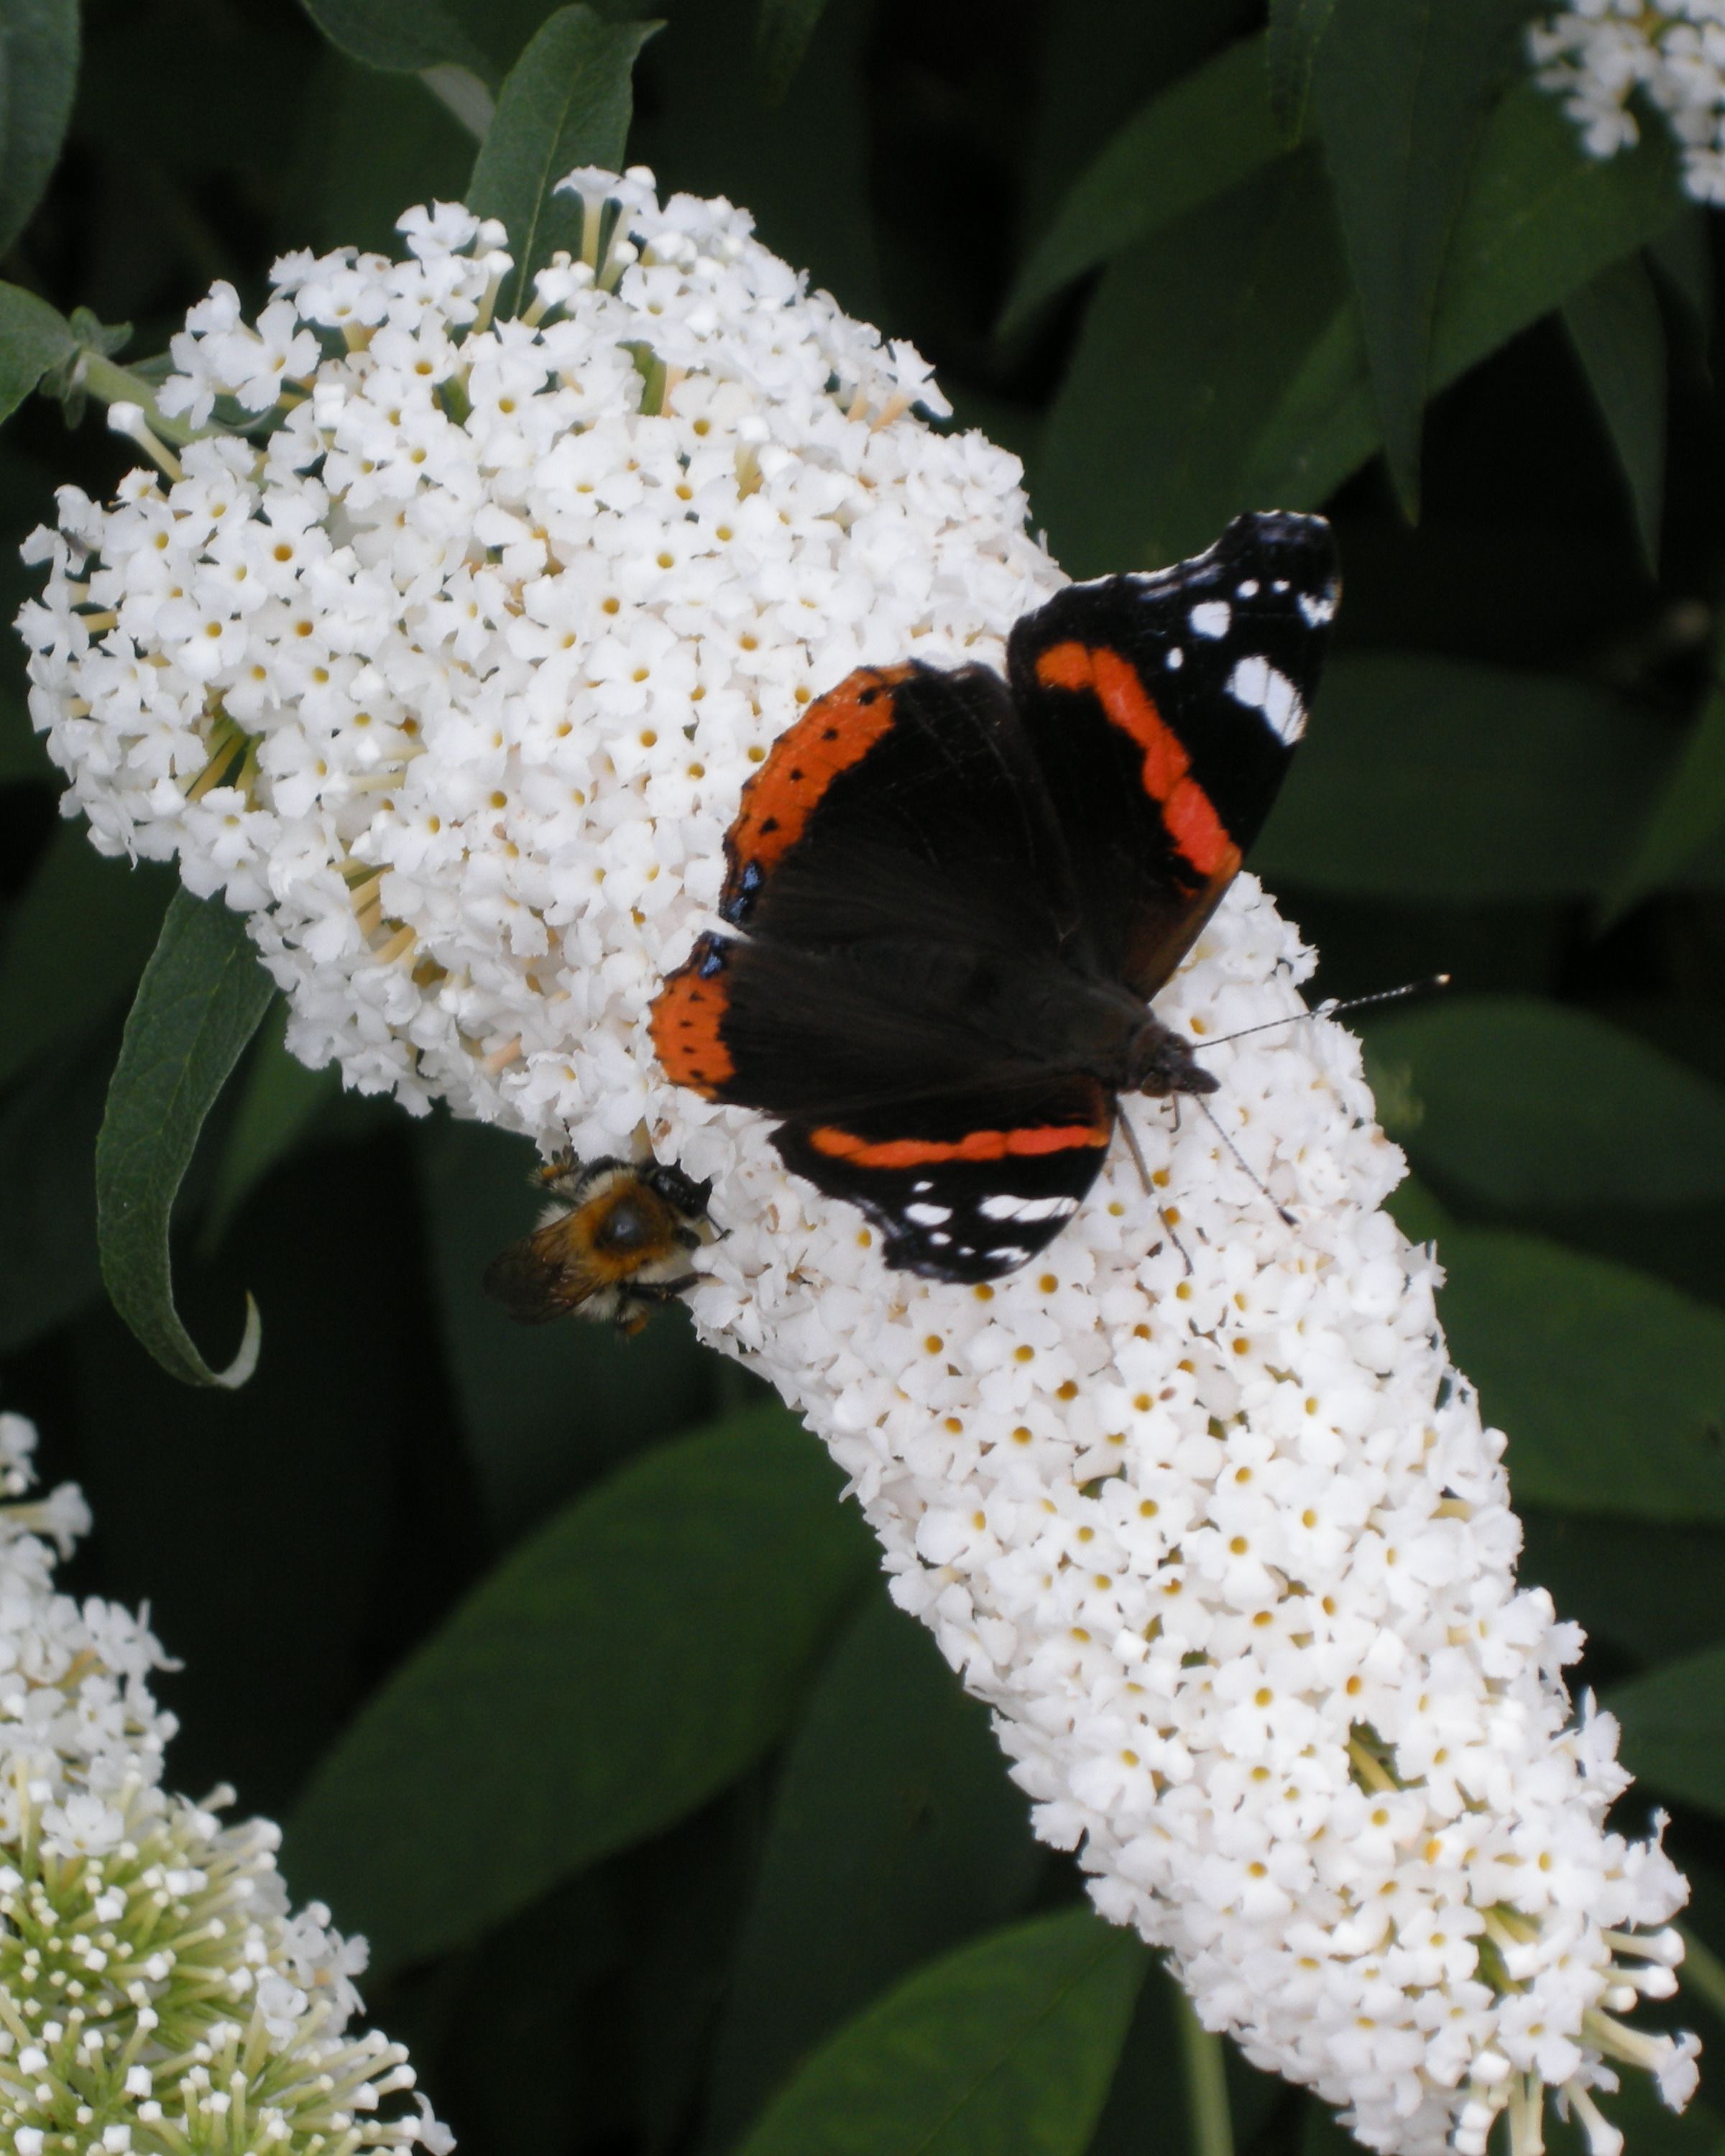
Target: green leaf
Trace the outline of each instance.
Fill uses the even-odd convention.
[[[361,66],[329,48],[320,55],[308,102],[310,116],[299,171],[304,195],[296,212],[309,243],[326,249],[350,246],[393,255],[401,244],[396,223],[407,204],[459,198],[472,169],[474,141],[421,78]]]
[[[579,198],[555,193],[557,183],[575,167],[591,165],[621,170],[632,110],[632,69],[640,49],[660,26],[657,23],[607,22],[583,4],[561,8],[534,37],[502,85],[495,120],[475,164],[466,200],[476,213],[503,220],[516,266],[500,299],[500,313],[510,311],[516,295],[531,293],[532,275],[560,249],[580,254],[583,213]]]
[[[165,1369],[187,1383],[235,1388],[244,1383],[256,1364],[259,1330],[257,1310],[248,1296],[245,1332],[237,1355],[224,1370],[208,1367],[176,1313],[168,1246],[171,1209],[206,1116],[275,992],[239,917],[218,899],[201,901],[176,891],[127,1021],[95,1158],[102,1273],[114,1306],[143,1346]]]
[[[760,1860],[758,1885],[737,1946],[711,2073],[706,2128],[715,2143],[726,2146],[808,2051],[911,1969],[1019,1911],[1040,1869],[1024,1798],[1009,1779],[984,1708],[968,1697],[925,1630],[896,1609],[882,1592],[870,1600],[828,1661],[788,1753]]]
[[[1336,0],[1270,0],[1266,54],[1272,107],[1285,141],[1291,147],[1307,131],[1313,71],[1317,51],[1333,12]]]
[[[1622,1727],[1621,1753],[1627,1765],[1666,1794],[1690,1801],[1715,1814],[1725,1812],[1725,1646],[1714,1646],[1682,1658],[1607,1691],[1602,1703],[1619,1717]]]
[[[1111,262],[1093,300],[1076,356],[1047,424],[1033,494],[1059,556],[1076,575],[1161,565],[1207,545],[1235,511],[1255,505],[1242,495],[1241,449],[1261,431],[1290,377],[1342,298],[1343,276],[1326,188],[1314,155],[1306,151],[1276,165]]]
[[[164,911],[176,882],[170,872],[147,865],[137,867],[97,855],[82,824],[60,825],[8,922],[0,952],[0,1085],[9,1081],[48,1050],[88,1027],[135,983],[158,938]]]
[[[341,1078],[336,1065],[310,1070],[289,1052],[285,1040],[286,1007],[284,1003],[258,1045],[245,1073],[234,1119],[228,1132],[199,1239],[206,1252],[213,1249],[256,1186],[293,1148],[321,1109],[341,1093]]]
[[[1574,1205],[1676,1206],[1725,1199],[1725,1091],[1634,1036],[1584,1013],[1550,1001],[1504,996],[1444,998],[1423,1009],[1374,1019],[1368,1029],[1368,1053],[1374,1065],[1408,1067],[1417,1114],[1404,1128],[1385,1122],[1424,1173],[1502,1208]]]
[[[1520,0],[1334,0],[1327,33],[1317,46],[1312,68],[1313,107],[1345,242],[1377,417],[1397,491],[1410,519],[1417,516],[1421,418],[1431,382],[1433,341],[1440,284],[1488,105],[1507,57],[1510,30],[1523,13]]]
[[[827,0],[760,0],[757,31],[757,54],[764,96],[773,104],[782,100],[801,64],[825,7]]]
[[[1435,657],[1390,653],[1339,658],[1328,668],[1312,723],[1250,865],[1275,888],[1283,880],[1352,896],[1447,903],[1508,901],[1583,896],[1598,890],[1620,854],[1666,737],[1662,728],[1594,684]]]
[[[1517,1504],[1525,1539],[1517,1574],[1524,1584],[1546,1586],[1562,1614],[1582,1623],[1590,1640],[1607,1639],[1643,1663],[1666,1661],[1725,1640],[1725,1604],[1718,1588],[1725,1562],[1725,1537],[1717,1529],[1648,1523],[1615,1515],[1590,1515]]]
[[[1657,572],[1663,496],[1666,410],[1666,354],[1663,322],[1651,277],[1639,257],[1630,254],[1604,271],[1567,300],[1562,311],[1565,325],[1603,418],[1629,490],[1640,549],[1651,575]]]
[[[1438,1245],[1448,1278],[1438,1304],[1455,1361],[1478,1388],[1485,1415],[1510,1435],[1507,1462],[1516,1500],[1581,1512],[1614,1512],[1671,1523],[1725,1522],[1725,1316],[1648,1276],[1532,1235],[1486,1229],[1453,1229]]]
[[[497,70],[462,18],[462,8],[442,0],[414,0],[405,7],[400,0],[304,0],[306,10],[326,38],[352,59],[374,68],[389,71],[421,71],[447,63],[468,67],[486,82],[495,81]]]
[[[14,285],[0,282],[0,420],[3,420],[33,391],[44,375],[65,362],[76,346],[69,324],[54,309],[35,295]]]
[[[1264,41],[1260,37],[1233,44],[1157,96],[1111,138],[1076,180],[1019,276],[1001,321],[1003,333],[1018,326],[1040,302],[1068,282],[1233,187],[1280,154],[1284,146],[1271,113],[1264,60]]]
[[[1207,2142],[1196,2137],[1189,2101],[1181,2102],[1181,2086],[1186,2076],[1185,2046],[1190,2027],[1191,2005],[1165,1964],[1153,1967],[1141,1989],[1101,2120],[1085,2156],[1149,2156],[1149,2143],[1157,2156],[1214,2156],[1218,2148],[1250,2149],[1286,2097],[1286,2085],[1276,2076],[1251,2066],[1231,2042],[1221,2045],[1232,2138]]]
[[[1712,320],[1714,282],[1708,214],[1701,204],[1688,202],[1661,233],[1647,244],[1646,259],[1683,305],[1692,327],[1705,340]]]
[[[1725,827],[1725,680],[1721,678],[1722,652],[1715,649],[1712,684],[1698,715],[1638,824],[1620,869],[1610,880],[1600,910],[1605,921],[1619,918],[1653,891],[1676,880],[1705,845]]]
[[[741,2144],[737,2156],[1077,2156],[1086,2147],[1104,2101],[1149,1957],[1135,1936],[1081,1908],[1010,1927],[954,1953],[907,1979],[822,2048],[769,2107]]]
[[[1452,1218],[1430,1189],[1415,1175],[1409,1173],[1385,1200],[1385,1206],[1404,1235],[1415,1243],[1435,1242],[1447,1236],[1455,1224]],[[1389,1125],[1384,1092],[1379,1084],[1377,1089],[1379,1114]]]
[[[1450,244],[1431,342],[1430,389],[1442,389],[1620,259],[1666,229],[1678,199],[1673,156],[1666,130],[1649,128],[1635,147],[1605,161],[1588,157],[1557,100],[1530,83],[1514,87],[1502,98],[1485,125]],[[1317,506],[1377,449],[1381,438],[1358,318],[1351,301],[1339,307],[1288,380],[1280,407],[1253,444],[1243,449],[1245,498],[1293,507]]]
[[[554,1509],[647,1441],[708,1419],[719,1407],[713,1378],[725,1365],[701,1348],[680,1309],[659,1312],[641,1338],[624,1341],[611,1328],[579,1320],[524,1327],[481,1292],[480,1282],[488,1261],[532,1228],[542,1199],[528,1186],[538,1158],[529,1144],[499,1129],[440,1119],[422,1127],[415,1148],[439,1334],[468,1454],[491,1529],[501,1543],[537,1527]]]
[[[0,258],[9,254],[38,205],[58,160],[77,82],[80,38],[78,0],[8,0],[0,19]]]
[[[374,1967],[391,1969],[475,1936],[588,1863],[671,1825],[722,1789],[778,1738],[840,1611],[873,1569],[872,1545],[855,1513],[839,1504],[839,1478],[818,1444],[778,1409],[753,1413],[659,1448],[624,1468],[513,1553],[388,1681],[321,1766],[294,1821],[287,1854],[296,1891],[323,1893],[372,1938]]]

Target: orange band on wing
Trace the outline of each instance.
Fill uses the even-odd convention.
[[[818,1152],[877,1169],[911,1168],[952,1161],[985,1162],[1014,1156],[1039,1156],[1079,1147],[1105,1147],[1111,1142],[1111,1130],[1105,1126],[1045,1126],[1005,1131],[977,1130],[956,1142],[907,1139],[873,1142],[834,1127],[817,1127],[808,1132],[809,1144]]]
[[[1165,826],[1177,850],[1204,878],[1235,872],[1241,859],[1208,796],[1190,773],[1190,759],[1182,742],[1163,721],[1132,663],[1113,650],[1069,642],[1049,647],[1036,660],[1037,679],[1051,688],[1093,690],[1110,721],[1128,735],[1143,752],[1142,778],[1146,792],[1163,808]]]
[[[696,959],[669,978],[651,1009],[650,1029],[658,1058],[670,1080],[712,1099],[718,1097],[718,1090],[733,1075],[734,1063],[722,1038],[721,1025],[728,1007],[728,994],[721,979],[701,977]]]
[[[913,670],[907,665],[886,669],[860,668],[813,706],[775,744],[766,763],[743,790],[740,813],[729,837],[736,870],[752,863],[768,871],[798,839],[819,800],[837,775],[860,761],[894,723],[891,689]]]

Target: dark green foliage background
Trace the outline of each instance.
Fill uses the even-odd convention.
[[[1445,968],[1453,996],[1365,1023],[1383,1114],[1416,1170],[1396,1209],[1450,1265],[1445,1320],[1510,1449],[1532,1579],[1590,1632],[1582,1676],[1619,1710],[1640,1785],[1620,1809],[1628,1831],[1667,1802],[1703,1941],[1725,1932],[1725,633],[1720,399],[1711,372],[1716,228],[1681,196],[1656,121],[1633,156],[1593,167],[1516,64],[1526,0],[686,1],[558,13],[535,0],[3,0],[0,274],[0,612],[32,588],[15,550],[66,479],[105,493],[130,456],[29,390],[99,316],[149,356],[213,277],[258,300],[271,255],[293,245],[387,245],[399,209],[435,194],[537,218],[543,172],[621,141],[636,48],[629,155],[680,186],[747,203],[768,244],[934,361],[959,413],[1025,456],[1035,517],[1075,573],[1153,564],[1200,546],[1240,506],[1329,505],[1348,567],[1337,662],[1256,865],[1323,953],[1321,991],[1346,995]],[[1086,1914],[1070,1864],[1038,1849],[981,1713],[885,1594],[869,1540],[815,1445],[670,1312],[628,1348],[593,1327],[516,1332],[476,1291],[485,1259],[529,1224],[526,1149],[500,1135],[350,1098],[285,1056],[278,1008],[251,1030],[228,926],[60,826],[14,649],[0,660],[0,1396],[41,1422],[46,1473],[83,1481],[97,1522],[69,1584],[140,1603],[186,1666],[162,1684],[183,1722],[171,1774],[285,1820],[288,1879],[373,1938],[369,1999],[475,2154],[1112,2156],[1191,2144],[1179,2020],[1138,1946]],[[103,1141],[102,1219],[114,1295],[165,1361],[194,1378],[232,1353],[248,1288],[264,1312],[261,1367],[238,1393],[182,1385],[150,1359],[102,1291],[96,1141],[129,1005],[167,916]],[[1235,2142],[1270,2156],[1338,2145],[1319,2107],[1230,2061]],[[1705,2090],[1681,2126],[1631,2090],[1614,2107],[1640,2152],[1725,2142]],[[197,1136],[198,1073],[210,1094],[239,1049],[172,1214],[185,1337],[165,1301],[169,1152]],[[485,151],[418,70],[456,68],[501,100]],[[1725,1973],[1690,1989],[1683,2019],[1724,2042]]]

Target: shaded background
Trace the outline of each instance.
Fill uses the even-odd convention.
[[[1453,996],[1364,1024],[1381,1106],[1416,1174],[1394,1202],[1420,1235],[1435,1234],[1452,1277],[1442,1307],[1461,1364],[1511,1435],[1512,1481],[1527,1525],[1526,1574],[1591,1639],[1580,1678],[1621,1707],[1640,1832],[1651,1796],[1673,1805],[1673,1846],[1697,1881],[1697,1930],[1725,1947],[1725,702],[1718,686],[1720,410],[1710,365],[1716,234],[1679,192],[1656,123],[1634,158],[1589,168],[1551,102],[1517,81],[1512,35],[1527,9],[1452,0],[1502,61],[1476,84],[1476,119],[1432,149],[1414,193],[1465,196],[1439,287],[1416,524],[1405,414],[1425,386],[1393,373],[1396,340],[1419,307],[1419,234],[1394,234],[1374,273],[1369,216],[1394,177],[1348,102],[1344,69],[1321,147],[1272,139],[1259,68],[1266,13],[1252,0],[840,0],[768,8],[766,66],[756,0],[680,0],[637,69],[631,156],[662,187],[726,193],[850,311],[912,340],[934,363],[959,418],[1026,459],[1034,517],[1075,574],[1177,557],[1206,543],[1234,508],[1329,501],[1348,587],[1337,660],[1301,763],[1254,863],[1322,952],[1321,993],[1348,995],[1442,968]],[[275,1013],[225,1094],[182,1195],[177,1259],[194,1335],[224,1353],[237,1282],[256,1292],[266,1318],[258,1377],[235,1397],[183,1389],[136,1346],[104,1297],[95,1240],[92,1151],[129,999],[172,878],[100,860],[57,817],[15,648],[0,652],[0,1399],[40,1423],[49,1476],[76,1476],[95,1509],[95,1531],[68,1578],[81,1590],[146,1602],[183,1671],[163,1681],[185,1729],[169,1758],[178,1785],[237,1783],[241,1804],[290,1822],[285,1861],[295,1893],[321,1892],[373,1936],[380,1979],[367,1987],[474,2156],[527,2146],[572,2156],[732,2148],[814,2048],[937,1958],[1015,1920],[1072,1903],[1067,1861],[1031,1841],[983,1717],[891,1609],[835,1478],[748,1379],[697,1348],[680,1310],[624,1347],[595,1327],[516,1332],[476,1291],[485,1260],[531,1222],[527,1148],[497,1133],[344,1097],[285,1058]],[[387,245],[400,209],[463,192],[475,139],[413,71],[365,66],[321,31],[347,40],[377,13],[357,0],[90,0],[64,154],[3,274],[158,351],[188,304],[218,276],[253,304],[290,246]],[[1067,2035],[1082,2071],[1070,2104],[955,2129],[942,2149],[1180,2149],[1191,2135],[1169,1995],[1158,1976],[1141,1994],[1122,2047],[1111,2008]],[[27,403],[0,439],[0,601],[8,616],[31,587],[16,544],[73,480],[109,490],[130,460],[99,418],[69,432],[55,407]],[[1335,2131],[1319,2107],[1232,2062],[1235,2137],[1242,2148],[1315,2147]],[[451,7],[494,89],[547,12],[536,0]],[[1632,2094],[1615,2107],[1640,2148],[1725,2142],[1704,2103],[1680,2127]],[[529,1656],[511,1611],[547,1584],[559,1614]],[[865,2114],[820,2147],[896,2146]],[[1373,451],[1404,413],[1397,480]],[[1698,1993],[1684,2021],[1725,2041]]]

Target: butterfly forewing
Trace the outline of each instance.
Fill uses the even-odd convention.
[[[1070,587],[1013,629],[1008,668],[1014,702],[1060,829],[1093,943],[1109,973],[1147,1000],[1167,981],[1260,830],[1291,759],[1315,692],[1338,590],[1334,544],[1322,519],[1280,513],[1239,517],[1209,552],[1155,576],[1122,575]]]

